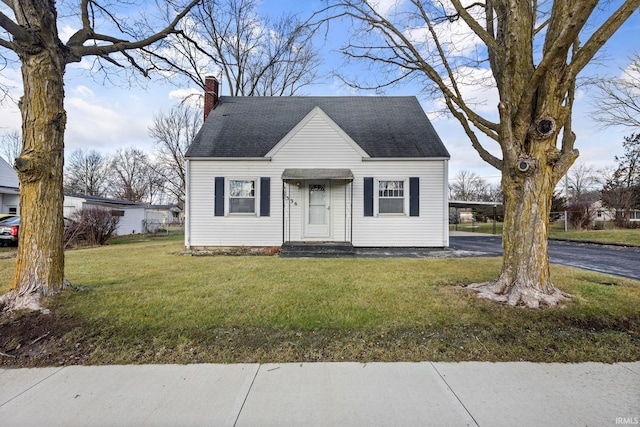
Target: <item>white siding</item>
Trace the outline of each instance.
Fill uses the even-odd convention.
[[[65,195],[63,205],[63,214],[65,218],[69,218],[77,210],[82,209],[85,202],[85,199],[77,197],[69,196]]]
[[[4,159],[0,158],[0,186],[4,187],[15,188],[19,188],[19,182],[16,171],[7,163]]]
[[[446,160],[379,160],[363,159],[362,155],[326,115],[320,112],[311,117],[275,149],[270,160],[219,160],[191,159],[189,163],[188,210],[187,246],[199,247],[214,246],[280,246],[283,242],[283,191],[282,172],[288,168],[345,168],[353,171],[353,245],[363,247],[441,247],[447,245],[446,188]],[[259,180],[263,177],[271,177],[270,217],[229,215],[214,217],[214,181],[216,177]],[[409,198],[408,177],[420,177],[420,217],[404,215],[364,217],[364,176],[379,179],[407,179],[406,197]],[[345,219],[351,216],[350,207],[345,207],[345,189],[349,200],[351,189],[342,181],[334,181],[331,185],[332,240],[341,241],[348,240],[349,229],[345,227]],[[302,240],[304,198],[302,182],[300,189],[293,182],[286,192],[286,218],[291,240]],[[256,194],[257,202],[261,198]]]
[[[446,195],[443,191],[444,187],[444,177],[445,161],[367,161],[362,163],[357,171],[353,170],[356,180],[354,187],[353,206],[354,211],[353,232],[353,245],[361,247],[440,247],[447,246],[444,228],[448,229],[448,220],[445,216]],[[419,195],[420,205],[419,209],[420,216],[414,217],[406,215],[378,215],[375,203],[377,188],[374,184],[374,217],[364,217],[364,188],[363,177],[372,177],[376,179],[407,179],[411,177],[418,177],[420,186]],[[405,187],[405,197],[408,197],[408,187]]]
[[[143,233],[143,221],[145,220],[146,210],[145,206],[137,206],[133,207],[129,206],[117,205],[116,204],[107,206],[103,204],[94,204],[81,197],[65,196],[63,211],[64,217],[69,218],[77,210],[81,209],[85,206],[94,206],[111,210],[123,211],[125,215],[121,216],[116,230],[114,235],[125,235],[139,233]]]
[[[14,194],[0,193],[0,198],[1,204],[0,209],[0,213],[9,213],[12,208],[15,209],[16,214],[19,214],[19,194]]]
[[[117,235],[124,235],[142,233],[143,231],[143,223],[145,219],[145,207],[137,207],[125,208],[113,207],[114,210],[120,210],[124,211],[124,215],[120,217],[119,223],[115,233]]]
[[[9,213],[11,208],[15,209],[15,212],[19,214],[19,194],[16,192],[19,187],[18,177],[16,172],[5,160],[0,158],[0,206],[0,213]],[[3,190],[1,187],[7,187]]]

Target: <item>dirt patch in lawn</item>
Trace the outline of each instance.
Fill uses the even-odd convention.
[[[27,313],[7,313],[0,315],[0,367],[16,367],[55,366],[71,364],[81,364],[86,361],[90,350],[83,347],[82,341],[76,342],[72,338],[80,329],[80,322],[72,318],[61,316],[54,312],[47,314],[35,312]]]

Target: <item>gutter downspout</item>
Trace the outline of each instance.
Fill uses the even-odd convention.
[[[190,160],[185,158],[186,162],[185,169],[186,174],[185,197],[185,246],[187,250],[191,250],[190,239],[190,178]]]
[[[448,176],[448,160],[444,160],[443,167],[444,167],[443,176],[444,187],[443,190],[444,198],[443,196],[444,206],[443,229],[443,243],[444,247],[449,247],[449,199]]]

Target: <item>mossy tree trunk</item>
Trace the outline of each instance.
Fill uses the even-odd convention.
[[[509,304],[537,308],[541,306],[553,306],[570,297],[553,286],[551,281],[548,256],[548,224],[554,187],[578,157],[578,151],[572,148],[575,140],[571,127],[571,115],[575,77],[567,66],[567,57],[571,58],[571,48],[577,49],[576,36],[570,37],[564,36],[566,15],[574,8],[577,0],[568,0],[555,6],[547,28],[547,40],[543,49],[545,61],[543,73],[534,63],[534,47],[532,43],[532,30],[535,26],[535,14],[531,13],[529,2],[496,2],[496,13],[518,18],[498,20],[495,32],[501,49],[490,54],[490,62],[500,97],[499,111],[500,119],[498,138],[502,151],[501,167],[505,217],[503,231],[503,262],[500,276],[494,282],[469,285],[481,296]],[[561,129],[564,133],[561,150],[556,147]],[[550,55],[551,48],[562,54]]]
[[[63,77],[66,63],[64,48],[57,36],[56,14],[51,3],[35,1],[23,4],[22,14],[17,14],[16,18],[23,28],[37,28],[41,31],[30,31],[31,37],[21,40],[21,49],[16,52],[20,57],[24,91],[19,105],[22,118],[22,151],[15,164],[20,183],[20,224],[15,277],[9,292],[1,298],[5,309],[39,309],[41,297],[52,295],[69,285],[64,278],[63,168],[64,138],[66,115],[63,104],[64,98]]]

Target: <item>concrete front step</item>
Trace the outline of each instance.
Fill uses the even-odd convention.
[[[312,242],[287,242],[282,245],[280,252],[280,257],[313,257],[349,255],[355,254],[355,250],[353,246],[350,242],[323,242],[314,241]]]

